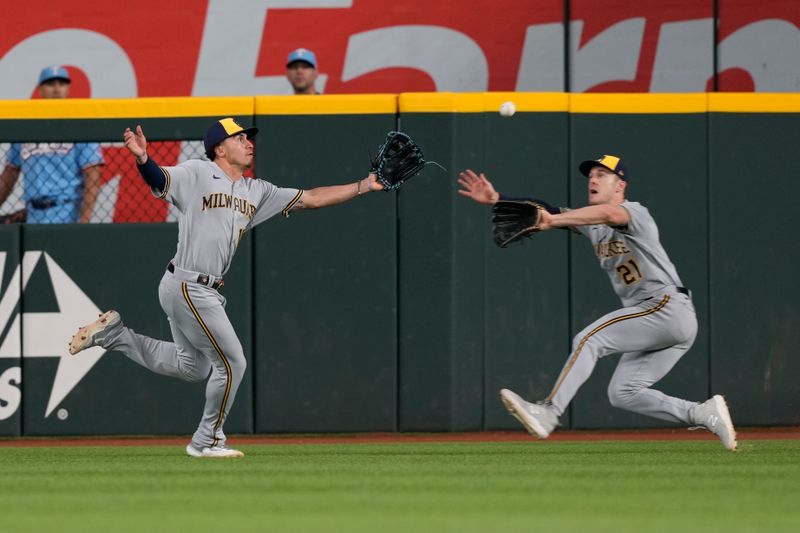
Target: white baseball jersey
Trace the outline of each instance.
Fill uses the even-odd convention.
[[[215,162],[200,160],[190,160],[173,167],[161,167],[166,176],[166,184],[163,191],[152,189],[154,195],[171,203],[180,211],[179,223],[179,238],[173,264],[180,269],[222,277],[228,270],[239,242],[244,233],[253,227],[279,213],[285,216],[302,195],[303,191],[295,188],[282,188],[260,179],[241,178],[234,183]]]
[[[588,225],[575,228],[590,239],[601,266],[608,274],[615,292],[625,306],[630,306],[662,293],[666,287],[683,286],[676,270],[660,243],[657,225],[646,207],[637,202],[624,201],[621,205],[630,214],[630,221],[626,227],[614,228],[604,225]]]

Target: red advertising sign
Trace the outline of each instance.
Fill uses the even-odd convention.
[[[605,91],[668,92],[703,91],[710,87],[714,63],[714,16],[712,0],[570,0],[570,25],[565,26],[563,0],[502,0],[444,1],[400,0],[390,4],[377,0],[276,0],[142,1],[120,7],[105,0],[76,0],[67,3],[44,0],[30,0],[24,9],[6,11],[0,42],[0,98],[27,98],[32,95],[40,68],[52,64],[69,65],[76,78],[71,95],[101,97],[166,96],[290,93],[291,89],[285,78],[285,63],[288,52],[300,46],[314,50],[319,62],[319,88],[326,93],[355,93],[425,91]],[[800,4],[794,0],[718,0],[718,48],[719,88],[725,90],[796,91],[800,77]],[[564,57],[568,49],[571,62],[567,76]]]

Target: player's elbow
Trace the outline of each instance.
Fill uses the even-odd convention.
[[[322,199],[319,193],[316,189],[304,190],[299,207],[303,209],[317,209],[324,206]]]
[[[603,213],[602,215],[607,225],[614,227],[624,226],[628,224],[630,220],[627,210],[620,206],[612,205],[603,205]]]

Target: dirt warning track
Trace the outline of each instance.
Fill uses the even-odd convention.
[[[521,442],[538,440],[521,431],[496,431],[492,432],[446,433],[383,433],[284,435],[230,435],[228,439],[238,445],[343,444],[376,444],[482,442]],[[42,437],[0,438],[0,447],[54,447],[77,446],[136,446],[185,445],[191,437],[187,436],[161,437],[157,436],[67,437]],[[678,429],[598,431],[589,430],[571,431],[556,431],[546,440],[551,441],[622,441],[627,440],[644,441],[717,440],[714,435],[704,430],[690,431],[682,428]],[[749,428],[737,429],[739,441],[784,439],[800,440],[800,427],[780,427],[776,428]]]

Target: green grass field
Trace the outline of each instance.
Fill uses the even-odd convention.
[[[741,441],[739,453],[726,452],[714,441],[521,442],[512,443],[293,445],[240,446],[248,455],[243,459],[201,460],[184,457],[181,447],[112,447],[0,448],[0,531],[11,533],[33,531],[119,532],[176,531],[294,531],[393,532],[500,532],[561,531],[590,532],[797,531],[800,523],[800,441]]]

